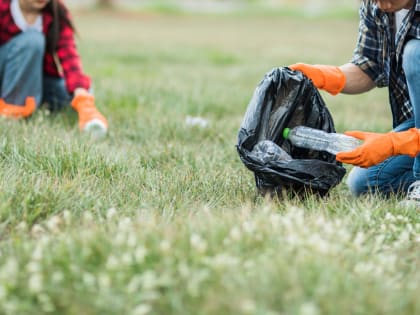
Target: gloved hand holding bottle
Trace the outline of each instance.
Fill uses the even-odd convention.
[[[408,129],[410,130],[400,132],[376,133],[357,131],[349,131],[344,133],[348,135],[365,141],[363,144],[352,151],[346,152],[339,152],[336,156],[337,161],[366,168],[380,163],[390,157],[396,155],[409,155],[410,157],[414,157],[418,155],[420,151],[420,130],[415,128]]]

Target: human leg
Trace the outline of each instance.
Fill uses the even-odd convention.
[[[378,193],[387,196],[397,193],[406,192],[411,184],[416,181],[416,179],[413,174],[413,169],[414,159],[405,155],[400,155],[389,158],[383,162],[375,166],[367,168],[354,167],[348,176],[347,180],[347,184],[350,190],[354,195],[359,196],[368,193]],[[394,131],[402,131],[414,127],[414,119],[410,119],[401,124],[394,129]]]
[[[42,72],[43,58],[45,50],[45,36],[40,32],[33,30],[29,30],[18,35],[5,44],[0,47],[1,64],[0,71],[0,98],[4,99],[7,103],[18,105],[24,105],[27,97],[30,96],[35,97],[37,105],[41,104],[42,88]]]
[[[403,57],[403,67],[409,91],[410,101],[413,107],[415,126],[416,128],[420,129],[420,63],[420,39],[412,39],[407,42],[404,48]],[[416,179],[420,179],[420,157],[416,157],[414,161],[413,170],[414,176]]]
[[[65,106],[70,105],[71,100],[71,96],[68,92],[66,88],[64,79],[59,77],[44,76],[43,83],[43,94],[42,103],[46,103],[49,109],[53,111],[61,109]]]

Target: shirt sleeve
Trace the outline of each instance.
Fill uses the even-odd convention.
[[[372,5],[363,1],[359,11],[360,16],[359,33],[356,47],[353,54],[352,63],[359,67],[364,72],[375,82],[378,87],[383,87],[388,85],[388,77],[386,74],[386,42],[387,40],[380,17],[376,16],[373,11]]]
[[[89,89],[90,87],[91,81],[89,77],[83,73],[82,65],[80,57],[77,51],[75,42],[73,29],[67,25],[62,28],[60,35],[60,38],[58,42],[57,49],[57,54],[61,67],[61,71],[64,76],[66,84],[67,90],[72,94],[76,88],[80,88]]]

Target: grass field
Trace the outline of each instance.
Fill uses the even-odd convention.
[[[227,314],[292,315],[412,315],[420,313],[420,250],[420,213],[399,207],[396,199],[386,200],[373,196],[357,199],[351,196],[344,183],[333,189],[327,199],[288,200],[276,201],[266,200],[257,194],[252,174],[241,163],[235,148],[238,129],[254,89],[265,73],[273,68],[301,61],[309,63],[341,64],[350,60],[355,42],[358,24],[357,18],[295,18],[282,16],[176,15],[83,12],[74,14],[80,35],[79,45],[86,72],[92,76],[98,106],[109,119],[111,133],[100,143],[79,134],[75,115],[70,109],[53,116],[42,109],[26,122],[1,120],[0,170],[0,314],[147,314],[218,315]],[[392,128],[386,90],[377,90],[361,96],[324,96],[339,131],[355,128],[382,132]],[[205,128],[185,124],[188,116],[205,118],[209,123]]]

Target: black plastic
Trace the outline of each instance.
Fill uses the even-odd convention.
[[[257,87],[249,104],[239,131],[237,149],[241,159],[247,168],[254,172],[257,187],[262,193],[271,192],[279,193],[285,190],[296,193],[314,193],[324,196],[332,188],[341,182],[346,172],[339,162],[335,161],[335,156],[327,152],[302,149],[294,146],[287,140],[283,140],[282,133],[285,127],[292,128],[298,125],[302,125],[323,130],[329,132],[335,132],[333,119],[317,89],[313,85],[311,81],[300,72],[291,70],[287,68],[276,68],[267,74]],[[255,145],[262,140],[272,140],[293,158],[290,160],[263,160],[252,152]]]

